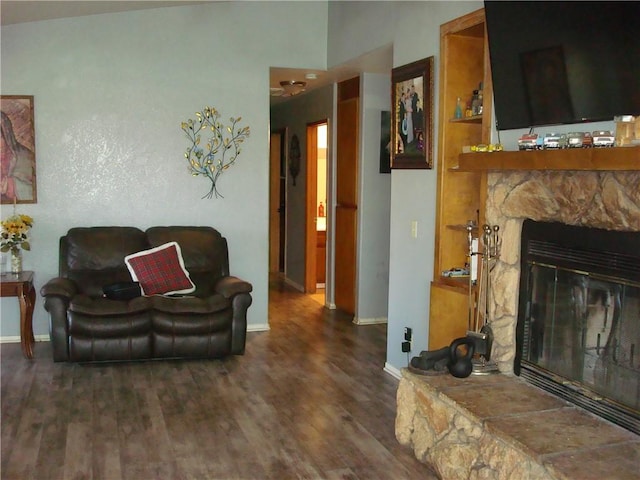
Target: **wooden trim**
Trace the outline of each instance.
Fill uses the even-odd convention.
[[[317,175],[317,123],[307,125],[306,134],[306,182],[305,207],[305,293],[316,293],[316,256],[317,252],[316,223]]]
[[[513,170],[560,170],[603,171],[640,171],[640,147],[614,147],[607,148],[571,149],[531,151],[509,151],[485,153],[476,153],[460,154],[458,167],[454,171],[467,172]]]
[[[338,102],[345,101],[351,99],[359,99],[360,81],[360,77],[356,75],[356,77],[343,81],[338,84]]]

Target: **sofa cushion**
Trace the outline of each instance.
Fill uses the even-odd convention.
[[[233,313],[230,309],[213,314],[204,315],[182,314],[169,314],[164,312],[154,311],[152,314],[152,331],[156,334],[165,334],[175,337],[195,335],[210,335],[216,332],[230,331],[233,317]]]
[[[168,226],[164,227],[151,227],[146,232],[150,246],[155,247],[174,240],[180,245],[185,267],[189,272],[190,278],[196,286],[196,296],[207,296],[215,292],[215,284],[219,278],[229,275],[229,268],[228,251],[226,239],[216,230],[211,227],[199,226]]]
[[[192,297],[188,296],[184,297],[154,297],[150,299],[151,308],[157,311],[174,314],[208,314],[218,312],[227,309],[231,309],[231,300],[221,295],[212,295],[204,298]]]
[[[140,312],[128,315],[98,317],[75,312],[69,312],[68,319],[69,337],[100,338],[127,338],[139,336],[145,336],[149,337],[151,334],[151,320],[148,312]]]
[[[134,227],[80,227],[70,229],[67,234],[60,239],[59,264],[59,276],[74,281],[79,292],[91,296],[102,296],[102,287],[112,283],[130,281],[131,277],[124,261],[125,256],[151,247],[144,232]]]
[[[175,242],[170,242],[148,250],[125,256],[125,262],[131,274],[133,281],[139,282],[143,295],[147,296],[156,295],[186,294],[194,291],[195,287],[184,265],[179,244]]]
[[[68,311],[97,317],[104,316],[127,315],[142,312],[146,312],[150,307],[149,299],[144,297],[138,297],[128,301],[113,300],[101,297],[90,297],[86,295],[75,295],[70,301]]]

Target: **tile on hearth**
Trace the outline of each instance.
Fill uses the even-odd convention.
[[[544,455],[579,451],[583,449],[638,440],[638,436],[622,428],[604,421],[577,407],[568,407],[558,410],[543,411],[488,419],[485,428],[505,439],[513,440],[515,445],[526,449],[531,456],[538,458]]]
[[[507,381],[491,383],[469,382],[463,386],[442,389],[442,393],[460,405],[464,407],[477,417],[483,419],[539,411],[562,408],[568,406],[567,402],[528,384],[516,377],[506,377]]]
[[[580,450],[580,451],[551,456],[544,459],[545,464],[550,470],[554,470],[568,478],[586,480],[616,479],[621,480],[637,480],[640,476],[640,440],[625,443]]]

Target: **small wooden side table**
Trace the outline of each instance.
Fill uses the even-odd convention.
[[[29,359],[33,358],[33,346],[35,342],[32,324],[32,319],[36,297],[36,294],[33,282],[34,278],[34,271],[24,271],[20,273],[4,273],[0,275],[1,297],[18,297],[20,308],[20,332],[22,349],[25,357]]]

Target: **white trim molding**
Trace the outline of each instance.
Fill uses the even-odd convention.
[[[268,323],[264,324],[248,324],[247,327],[247,332],[251,332],[268,331],[270,330],[270,327]]]
[[[21,337],[19,336],[1,336],[0,339],[0,344],[3,343],[20,343],[21,341]],[[34,338],[36,342],[40,342],[49,341],[50,339],[49,335],[47,334],[43,334],[45,335],[34,335]]]
[[[383,370],[390,375],[399,380],[400,380],[402,376],[400,370],[399,370],[395,367],[387,362],[386,362]]]
[[[383,324],[387,324],[388,322],[388,318],[386,317],[361,318],[354,317],[353,323],[357,325],[364,325]]]

